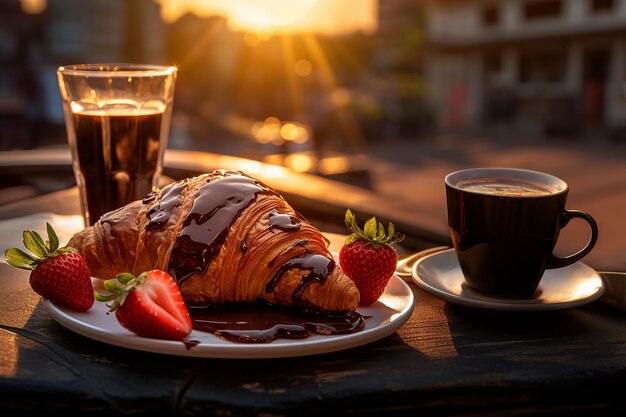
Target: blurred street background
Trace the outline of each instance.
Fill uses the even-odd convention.
[[[68,146],[55,70],[60,65],[101,62],[134,62],[177,65],[179,69],[169,147],[234,155],[275,164],[369,189],[384,197],[406,201],[423,215],[424,226],[447,233],[443,177],[453,170],[478,166],[509,166],[547,171],[570,183],[570,208],[585,210],[595,216],[600,226],[600,242],[588,260],[600,268],[626,269],[626,224],[622,215],[626,206],[626,0],[306,0],[294,1],[147,0],[0,0],[0,151]],[[28,178],[1,178],[0,205],[25,195],[12,191],[17,184],[41,193],[73,186],[73,177],[34,183]],[[585,226],[573,224],[560,249],[566,252],[584,245]]]

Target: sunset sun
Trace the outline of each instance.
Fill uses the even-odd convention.
[[[363,0],[359,2],[359,7],[355,8],[352,2],[338,2],[334,0],[239,0],[235,1],[227,0],[156,0],[162,5],[162,15],[165,21],[174,21],[184,14],[190,12],[200,16],[219,15],[225,16],[231,29],[238,31],[261,33],[286,33],[309,32],[344,33],[357,30],[371,33],[376,28],[375,9],[377,3],[373,0]]]
[[[286,27],[296,25],[311,9],[318,0],[301,0],[296,2],[281,0],[265,0],[262,2],[251,0],[245,0],[237,3],[238,7],[234,9],[231,23],[234,30],[249,30],[261,32],[279,30]]]

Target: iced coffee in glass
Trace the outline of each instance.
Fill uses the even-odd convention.
[[[80,193],[84,221],[86,226],[94,224],[101,216],[130,202],[144,197],[156,187],[162,170],[163,155],[167,145],[177,68],[167,66],[124,64],[83,64],[60,67],[57,72],[63,104],[69,144],[71,149],[73,168]]]

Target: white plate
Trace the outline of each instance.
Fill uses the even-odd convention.
[[[588,266],[580,262],[562,268],[546,270],[537,290],[533,297],[526,299],[508,299],[484,295],[467,287],[457,258],[453,248],[426,257],[418,261],[412,268],[412,277],[414,282],[423,289],[449,302],[469,307],[494,310],[519,311],[533,311],[556,310],[580,306],[592,302],[601,296],[604,290],[603,282],[598,273]]]
[[[381,298],[371,306],[358,308],[357,312],[366,317],[364,329],[356,333],[344,335],[321,335],[313,334],[305,339],[278,339],[268,344],[243,344],[228,342],[209,333],[193,330],[188,339],[201,342],[188,350],[183,342],[144,338],[136,335],[123,328],[117,321],[114,314],[106,314],[108,309],[105,303],[96,302],[89,311],[82,313],[56,306],[48,300],[42,301],[52,317],[59,323],[69,329],[84,336],[103,342],[122,347],[150,352],[182,356],[214,358],[244,358],[248,359],[290,357],[312,355],[342,350],[373,342],[391,334],[401,327],[410,318],[414,305],[414,299],[411,288],[398,277],[394,275],[390,280]]]

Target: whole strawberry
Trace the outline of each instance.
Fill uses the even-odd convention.
[[[114,312],[119,323],[128,330],[142,337],[175,340],[181,340],[187,337],[192,329],[191,319],[177,284],[169,274],[160,270],[154,270],[140,274],[136,277],[129,273],[121,273],[114,279],[105,281],[104,286],[111,294],[105,295],[95,292],[96,299],[103,302],[112,301],[110,311]]]
[[[48,239],[45,243],[37,232],[27,230],[23,232],[23,244],[31,253],[27,253],[17,248],[11,248],[5,251],[6,260],[9,265],[16,268],[31,270],[30,281],[31,288],[38,294],[58,305],[77,311],[88,311],[94,303],[94,292],[88,267],[82,256],[73,248],[69,247],[59,248],[59,240],[51,225],[46,223]]]
[[[379,299],[396,268],[397,262],[397,255],[391,244],[402,240],[403,236],[395,231],[393,224],[389,223],[387,230],[373,217],[365,223],[363,230],[358,226],[355,216],[348,208],[345,217],[346,226],[353,233],[348,236],[344,245],[340,250],[339,259],[341,267],[346,275],[354,281],[360,293],[360,305],[371,305]]]

